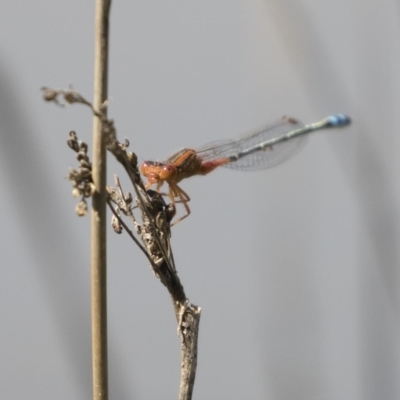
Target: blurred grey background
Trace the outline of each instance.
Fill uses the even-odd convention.
[[[205,177],[196,177],[181,183],[191,197],[192,216],[174,228],[172,240],[177,268],[190,300],[203,308],[195,399],[341,400],[400,399],[399,265],[400,133],[400,11],[398,1],[237,0],[150,0],[112,2],[110,73],[110,117],[114,118],[120,139],[128,138],[139,158],[161,160],[183,146],[199,146],[209,141],[233,137],[287,114],[308,123],[340,111],[354,118],[351,128],[313,134],[302,151],[286,163],[267,171],[242,173],[222,168]],[[17,2],[4,0],[0,17],[0,112],[1,246],[2,264],[0,282],[0,397],[6,399],[87,399],[91,397],[89,219],[75,217],[70,183],[65,179],[69,167],[76,165],[74,155],[65,144],[69,130],[76,130],[80,138],[90,142],[92,117],[81,105],[62,109],[41,100],[40,86],[65,87],[70,83],[88,98],[92,99],[94,2],[64,1]],[[179,377],[179,341],[169,296],[127,235],[117,236],[111,230],[108,237],[110,399],[177,399]],[[110,157],[109,179],[123,171]]]

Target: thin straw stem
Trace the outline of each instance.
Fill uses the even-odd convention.
[[[91,226],[91,271],[92,293],[91,297],[92,317],[92,358],[93,380],[93,400],[108,400],[107,334],[107,300],[106,291],[107,287],[106,276],[106,149],[102,132],[102,123],[101,118],[95,116],[93,120],[93,140],[92,173],[93,179],[96,189],[92,203]],[[96,0],[95,29],[94,97],[93,105],[96,110],[100,110],[107,98],[108,62],[109,15],[111,0]],[[102,112],[106,113],[104,107]]]

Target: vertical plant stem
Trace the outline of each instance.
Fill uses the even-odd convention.
[[[96,190],[92,203],[91,226],[91,271],[92,293],[91,297],[92,317],[92,360],[93,382],[93,400],[108,400],[107,334],[107,302],[106,291],[107,287],[106,276],[106,159],[106,151],[104,139],[102,132],[102,120],[98,117],[94,117],[93,124],[93,141],[92,174]],[[109,13],[111,0],[96,0],[95,27],[94,98],[93,103],[95,110],[100,110],[107,98],[108,72],[108,47],[109,25]]]

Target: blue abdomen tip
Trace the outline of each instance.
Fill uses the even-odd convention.
[[[351,123],[351,119],[347,115],[341,114],[337,114],[329,117],[328,118],[329,122],[331,125],[332,126],[345,126],[350,124]]]

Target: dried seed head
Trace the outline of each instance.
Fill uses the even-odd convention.
[[[47,101],[55,101],[58,95],[58,91],[45,87],[43,87],[42,90],[42,95],[44,100]]]
[[[94,194],[96,189],[95,190],[95,185],[91,182],[87,184],[86,183],[83,194],[85,198],[86,197],[90,197]]]
[[[111,220],[111,224],[113,229],[117,234],[121,234],[123,229],[122,225],[119,219],[113,214]]]
[[[80,160],[80,167],[82,168],[90,171],[92,167],[91,166],[90,161],[89,163],[87,159],[84,159]]]
[[[79,174],[75,169],[71,168],[69,170],[68,176],[68,180],[72,181],[72,182],[76,181],[79,175]]]
[[[70,139],[72,139],[77,140],[77,136],[75,131],[70,131],[69,134]]]
[[[81,102],[81,97],[77,92],[71,91],[67,91],[69,92],[64,92],[64,98],[66,102],[70,104],[78,102]]]
[[[87,169],[87,168],[80,167],[79,170],[77,177],[77,181],[78,179],[78,175],[80,181],[85,180],[90,180],[91,182],[91,173],[92,175],[91,169]]]
[[[88,149],[88,147],[87,143],[83,142],[82,141],[79,145],[79,151],[81,151],[85,153],[87,153]]]
[[[80,150],[77,154],[76,158],[77,158],[78,161],[85,160],[89,159],[88,158],[87,154],[85,154],[87,153]]]
[[[73,150],[76,152],[80,151],[79,150],[79,144],[76,135],[77,134],[73,131],[71,131],[69,136],[71,137],[67,140],[67,142],[68,146]]]
[[[132,195],[130,192],[126,192],[125,196],[124,196],[126,204],[128,205],[126,206],[130,206],[133,200]]]
[[[127,152],[127,157],[130,164],[135,168],[137,168],[137,158],[136,154],[131,152]]]
[[[87,213],[88,207],[87,209],[87,204],[85,200],[81,200],[77,205],[76,204],[75,211],[78,216],[85,216]]]
[[[72,191],[73,198],[74,197],[76,198],[81,196],[82,194],[80,189],[76,187],[74,187]]]

